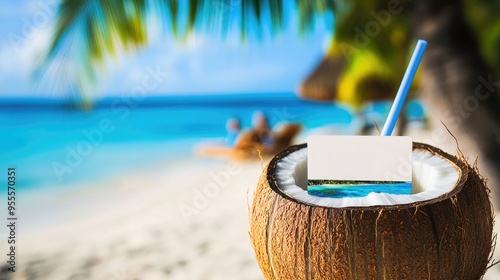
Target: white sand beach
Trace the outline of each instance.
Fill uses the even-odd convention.
[[[115,179],[82,184],[64,190],[28,191],[19,193],[20,214],[18,236],[18,255],[15,273],[1,272],[0,279],[115,279],[119,280],[130,279],[264,279],[255,260],[248,233],[249,228],[247,195],[251,197],[262,168],[262,162],[231,162],[198,160],[193,158],[178,162],[165,163],[149,170],[124,175]],[[490,269],[484,279],[500,279],[500,265]],[[496,251],[495,258],[500,260],[500,252]],[[497,222],[496,233],[500,230]]]
[[[181,164],[166,164],[146,173],[130,174],[120,179],[106,181],[58,192],[42,192],[27,194],[25,200],[21,192],[19,226],[17,271],[13,273],[3,273],[2,277],[11,277],[5,279],[262,279],[260,272],[254,259],[248,233],[247,191],[251,191],[254,187],[261,169],[260,163],[236,163],[230,170],[224,162],[209,165],[192,161]],[[198,191],[203,192],[206,185],[214,182],[218,187],[207,197],[193,204],[193,199]],[[228,169],[232,172],[227,181],[216,182],[210,174],[219,174],[223,180]],[[180,209],[182,205],[193,210],[192,215],[181,215]]]

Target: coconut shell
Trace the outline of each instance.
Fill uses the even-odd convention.
[[[485,272],[488,265],[492,243],[493,221],[489,192],[482,177],[465,161],[450,155],[437,148],[424,144],[414,143],[414,149],[424,150],[447,160],[456,167],[460,174],[458,182],[450,192],[430,200],[401,205],[339,208],[332,208],[308,204],[297,200],[280,190],[275,175],[277,164],[282,158],[293,152],[306,147],[305,144],[290,147],[273,158],[263,172],[256,190],[252,208],[250,233],[257,260],[266,279],[480,279]]]

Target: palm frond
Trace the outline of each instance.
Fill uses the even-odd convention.
[[[299,16],[299,30],[302,34],[314,28],[316,19],[317,19],[317,15],[327,13],[334,13],[334,9],[336,0],[318,0],[306,1],[296,0],[296,3]]]
[[[280,32],[284,25],[284,0],[278,0],[105,0],[63,0],[60,5],[55,26],[47,53],[37,72],[37,78],[53,76],[65,80],[64,84],[68,83],[67,90],[79,89],[77,95],[89,96],[89,92],[98,75],[98,71],[108,58],[115,56],[119,50],[132,51],[147,45],[150,37],[151,23],[160,24],[164,34],[170,34],[177,39],[185,39],[190,33],[207,29],[219,22],[219,32],[223,37],[235,22],[240,24],[241,37],[243,41],[247,36],[260,35],[264,32]],[[332,9],[334,0],[314,0],[312,1],[297,1],[300,18],[300,28],[304,31],[313,24],[315,15]],[[221,11],[221,4],[233,7],[240,5],[239,12],[231,12],[229,20]],[[57,74],[58,70],[65,72]]]

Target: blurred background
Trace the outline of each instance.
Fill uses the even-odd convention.
[[[271,156],[291,144],[305,142],[308,134],[376,135],[382,127],[418,37],[426,40],[429,44],[395,133],[428,143],[455,154],[457,146],[446,127],[452,132],[470,163],[475,161],[488,181],[496,203],[500,163],[500,54],[500,31],[500,2],[487,0],[437,1],[369,1],[317,0],[311,1],[253,0],[132,0],[116,1],[94,0],[25,0],[0,3],[0,168],[17,168],[19,230],[19,271],[9,274],[5,265],[1,268],[0,279],[262,279],[248,238],[247,205],[263,166]],[[7,251],[6,230],[1,229],[0,250]],[[7,193],[0,193],[0,205],[5,205]]]

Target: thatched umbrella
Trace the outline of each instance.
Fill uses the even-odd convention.
[[[387,100],[393,99],[397,89],[393,81],[376,72],[368,72],[363,75],[353,75],[351,74],[359,69],[348,69],[346,59],[342,56],[331,56],[327,55],[322,60],[300,86],[299,93],[300,97],[311,100],[320,101],[338,101],[350,103],[354,105],[360,105],[357,103],[366,101]],[[351,96],[346,100],[345,95],[339,94],[339,84],[342,77],[355,86],[357,96],[354,101]]]
[[[300,87],[299,92],[300,97],[307,99],[319,101],[333,101],[337,94],[338,82],[346,66],[346,59],[341,56],[331,57],[325,56],[315,69],[303,82]]]

